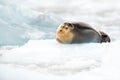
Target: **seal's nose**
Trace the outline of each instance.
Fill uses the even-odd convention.
[[[58,29],[57,32],[57,33],[61,33],[62,31],[62,29]]]
[[[62,30],[63,29],[59,30],[61,33]]]

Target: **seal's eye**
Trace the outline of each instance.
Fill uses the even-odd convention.
[[[68,26],[72,26],[69,22],[68,25]]]

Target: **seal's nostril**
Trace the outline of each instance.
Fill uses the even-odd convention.
[[[60,32],[62,31],[61,29]]]

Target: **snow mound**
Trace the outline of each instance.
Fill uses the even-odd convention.
[[[24,46],[13,49],[6,54],[3,54],[0,59],[1,64],[2,63],[5,63],[23,65],[29,66],[32,65],[36,66],[39,69],[43,69],[55,73],[65,73],[69,74],[70,73],[74,73],[83,71],[92,69],[96,67],[100,66],[101,61],[101,57],[104,55],[108,48],[108,46],[109,44],[90,43],[88,44],[61,44],[57,42],[56,41],[51,39],[52,40],[31,40],[27,43]]]

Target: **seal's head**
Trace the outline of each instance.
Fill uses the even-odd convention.
[[[58,28],[56,32],[56,40],[61,43],[71,43],[73,36],[74,36],[72,32],[71,32],[74,28],[74,26],[70,23],[66,23],[66,22],[62,24],[58,27]]]

